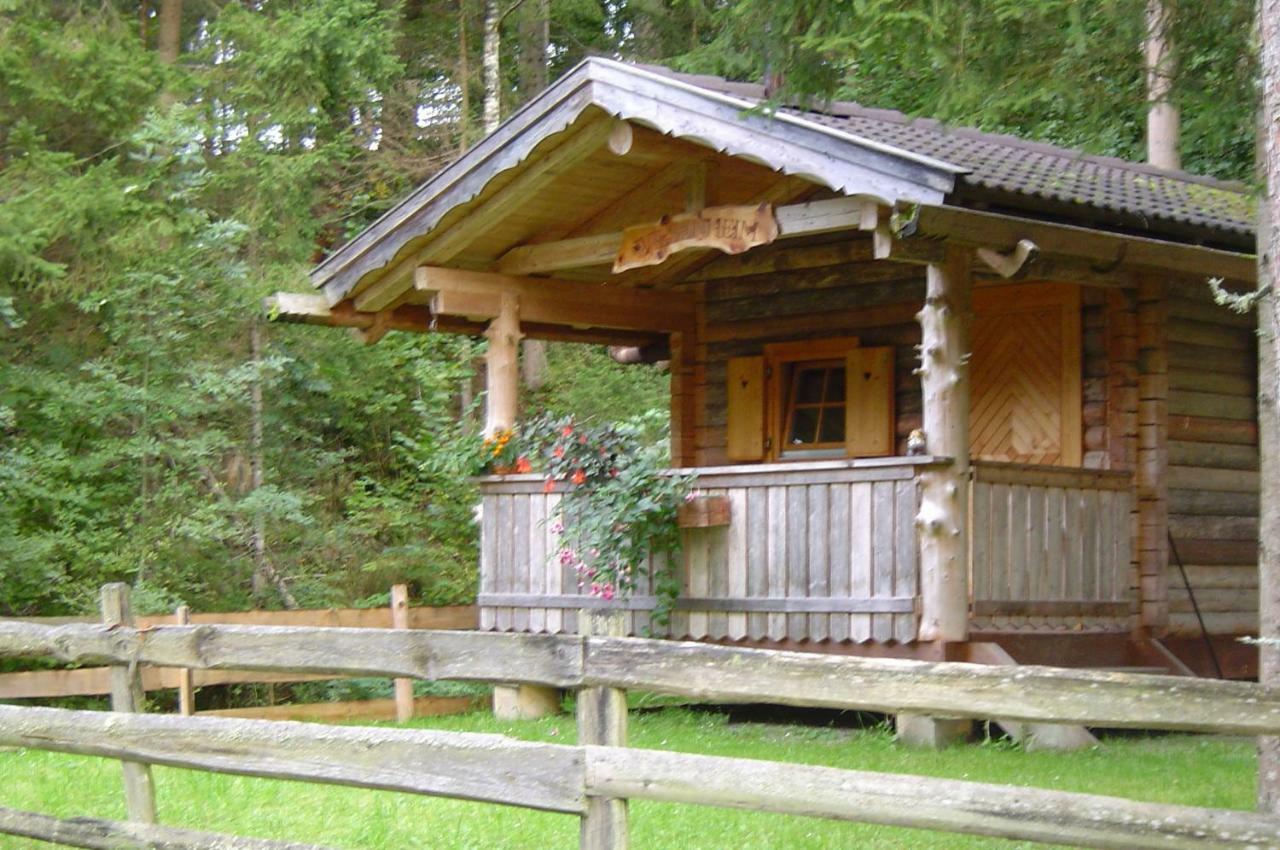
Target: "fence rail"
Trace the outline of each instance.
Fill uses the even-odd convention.
[[[324,726],[216,717],[181,717],[0,706],[0,746],[21,746],[229,773],[465,798],[582,816],[582,848],[620,850],[626,846],[626,798],[768,811],[1089,847],[1232,848],[1280,846],[1280,819],[1259,813],[1150,803],[1078,793],[639,749],[625,748],[625,689],[634,688],[720,701],[751,701],[942,715],[1271,735],[1280,734],[1280,690],[1254,684],[1106,672],[823,656],[612,636],[623,626],[615,614],[583,611],[584,636],[250,626],[162,626],[149,630],[76,624],[0,623],[0,655],[45,655],[68,661],[105,661],[123,673],[143,664],[533,683],[580,690],[578,745],[530,743],[484,734]],[[224,846],[211,842],[177,845],[207,848]]]
[[[396,594],[404,589],[400,584],[392,589],[393,605],[389,608],[359,609],[311,609],[284,611],[185,612],[185,606],[173,615],[137,616],[134,624],[144,630],[177,624],[258,625],[327,628],[398,628],[460,630],[476,628],[478,614],[475,605],[428,607],[409,607],[402,597],[403,610],[399,626],[395,609]],[[196,688],[216,685],[294,683],[334,679],[332,675],[299,673],[293,670],[259,671],[243,669],[206,669],[149,667],[140,671],[143,691],[178,689],[183,693],[178,705],[183,714],[194,714],[191,695]],[[40,670],[0,673],[0,699],[8,700],[103,695],[111,693],[111,671],[110,667],[84,667],[76,669]],[[285,713],[298,717],[339,716],[372,719],[388,716],[404,718],[405,711],[417,715],[438,714],[464,710],[469,701],[458,699],[413,700],[411,691],[397,691],[398,712],[394,705],[390,711],[383,700],[369,700],[344,704],[341,709],[331,709],[329,703],[283,707],[273,706],[268,710],[236,710],[248,716],[270,716]],[[91,617],[0,617],[0,624],[22,624],[44,626],[86,625],[101,622]]]

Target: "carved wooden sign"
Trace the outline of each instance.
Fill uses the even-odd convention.
[[[618,273],[629,269],[659,264],[672,254],[689,248],[715,248],[729,254],[738,254],[756,246],[770,243],[778,237],[778,228],[770,204],[711,207],[694,212],[665,216],[656,223],[636,226],[625,229],[621,248],[614,262],[613,272]]]

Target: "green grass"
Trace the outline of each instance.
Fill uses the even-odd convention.
[[[724,714],[670,708],[631,714],[630,741],[635,746],[1052,788],[1192,805],[1246,809],[1252,806],[1256,773],[1252,740],[1187,736],[1108,739],[1101,749],[1071,753],[1029,753],[1002,743],[977,744],[936,752],[908,750],[894,743],[888,731],[730,722]],[[165,824],[247,835],[314,842],[336,848],[466,850],[576,848],[577,818],[479,803],[157,768],[158,805]],[[784,848],[791,850],[830,848],[933,848],[1032,847],[1021,843],[795,817],[643,802],[632,805],[632,845],[640,850],[720,850],[724,848]],[[119,765],[109,760],[27,751],[0,752],[0,805],[66,816],[124,817]],[[500,733],[527,740],[572,743],[576,736],[570,715],[525,722],[496,721],[485,712],[414,722],[420,728]],[[0,848],[44,848],[49,846],[0,836]]]

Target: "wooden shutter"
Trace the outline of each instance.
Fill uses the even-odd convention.
[[[846,441],[848,454],[852,457],[888,456],[894,453],[894,347],[853,348],[846,356]]]
[[[765,420],[766,378],[765,359],[761,356],[731,358],[728,362],[727,373],[727,456],[731,461],[759,461],[765,457]]]

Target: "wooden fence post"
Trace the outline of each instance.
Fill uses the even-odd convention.
[[[411,719],[414,713],[413,679],[401,677],[394,680],[394,697],[397,722],[404,723]],[[409,617],[408,589],[406,584],[396,584],[391,589],[390,597],[392,629],[409,629]]]
[[[136,822],[157,823],[153,782],[149,764],[122,759],[126,806],[129,819]],[[141,712],[145,704],[141,673],[135,662],[111,666],[111,705],[114,712]],[[102,588],[101,602],[102,620],[106,626],[134,626],[128,585],[123,583],[111,583]]]
[[[193,672],[189,667],[178,668],[179,713],[183,716],[194,716],[194,695]],[[184,604],[179,606],[174,613],[177,625],[188,625],[190,621],[190,607]]]
[[[626,747],[627,721],[626,691],[619,688],[590,687],[579,690],[577,698],[578,745]],[[587,796],[587,809],[580,822],[580,850],[627,850],[629,845],[628,806],[626,799]],[[626,637],[625,615],[622,611],[582,609],[579,614],[579,633],[584,637]]]

